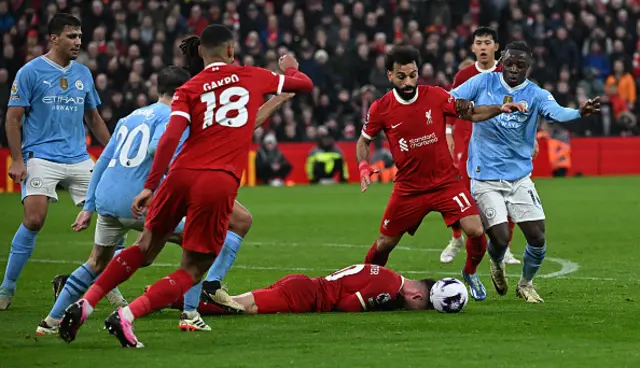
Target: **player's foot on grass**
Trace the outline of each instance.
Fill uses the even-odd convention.
[[[440,258],[441,263],[446,264],[451,263],[456,256],[459,251],[463,248],[465,244],[464,237],[460,236],[459,238],[452,238],[446,248],[442,252]]]
[[[536,290],[533,284],[524,280],[519,280],[516,290],[516,295],[524,300],[529,303],[543,303],[544,301],[539,295]]]
[[[476,274],[468,274],[462,271],[462,278],[469,288],[470,293],[473,299],[477,301],[482,301],[486,299],[486,290],[479,278]]]
[[[56,275],[52,281],[53,292],[54,298],[54,304],[58,298],[63,289],[66,282],[70,275]]]
[[[115,336],[119,341],[122,347],[128,347],[141,348],[145,346],[140,342],[138,340],[134,333],[134,329],[132,323],[126,320],[122,315],[122,308],[120,308],[112,313],[105,321],[105,327],[111,335]]]
[[[508,288],[508,283],[506,275],[505,262],[497,263],[492,260],[490,260],[491,279],[497,293],[502,296],[506,295]]]
[[[57,324],[56,326],[51,326],[47,324],[45,320],[44,320],[42,321],[41,321],[36,330],[36,335],[41,336],[45,336],[56,335],[59,333]]]
[[[69,344],[76,338],[77,332],[82,325],[86,320],[88,316],[86,309],[85,300],[80,300],[70,305],[65,311],[64,315],[59,324],[59,337]]]
[[[504,260],[505,264],[512,265],[520,265],[521,263],[521,261],[515,258],[509,247],[507,249],[504,256]]]
[[[220,282],[216,281],[204,281],[202,287],[202,294],[201,299],[208,303],[213,303],[219,306],[228,312],[236,313],[240,313],[244,312],[244,306],[238,303],[231,298],[228,294],[226,290],[222,286]]]
[[[116,308],[121,308],[125,307],[129,304],[128,303],[124,297],[120,294],[116,292],[112,291],[110,291],[106,296],[107,299],[112,307],[118,309]]]
[[[183,331],[211,331],[211,327],[206,324],[197,311],[182,313],[180,317],[179,328]]]
[[[10,306],[12,302],[14,292],[15,291],[4,288],[0,288],[0,311],[2,311],[7,310]]]

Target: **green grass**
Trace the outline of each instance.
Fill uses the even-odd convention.
[[[579,265],[579,269],[561,277],[536,279],[540,293],[545,299],[544,305],[529,305],[516,298],[512,289],[506,297],[497,296],[487,276],[488,263],[481,264],[482,277],[490,295],[484,303],[471,302],[460,315],[444,315],[433,312],[413,312],[207,317],[212,333],[181,333],[177,328],[178,311],[163,311],[136,322],[136,332],[147,348],[139,350],[125,350],[101,328],[111,308],[103,302],[70,346],[55,337],[34,339],[35,328],[52,306],[51,278],[58,273],[69,273],[89,255],[94,230],[76,234],[69,228],[77,212],[63,192],[60,203],[52,206],[32,258],[19,281],[17,294],[10,311],[0,312],[0,367],[64,366],[69,367],[131,367],[137,364],[158,367],[389,367],[393,366],[528,367],[640,366],[640,307],[639,252],[636,229],[640,207],[640,177],[538,180],[537,184],[548,218],[548,256],[557,260],[545,262],[539,274],[547,275],[561,270],[563,260]],[[378,232],[380,220],[391,186],[375,186],[362,195],[357,186],[336,186],[330,187],[242,188],[239,200],[254,214],[254,225],[227,280],[233,294],[265,286],[300,267],[309,275],[321,275],[361,261]],[[464,255],[459,256],[451,266],[439,264],[439,253],[451,236],[437,213],[427,217],[416,237],[406,237],[392,255],[389,266],[413,278],[457,274],[463,265]],[[1,195],[0,200],[0,270],[4,266],[14,232],[21,220],[22,209],[17,195]],[[141,293],[142,287],[171,272],[174,268],[162,266],[143,269],[121,288],[130,301]],[[175,264],[179,263],[179,247],[168,246],[157,262]],[[520,256],[525,242],[518,231],[512,249]],[[510,274],[518,274],[520,267],[509,267]],[[68,263],[46,263],[48,259]]]

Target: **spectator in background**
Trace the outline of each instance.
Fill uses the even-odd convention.
[[[257,151],[255,161],[257,178],[263,183],[273,186],[282,186],[286,181],[286,179],[292,169],[292,166],[280,151],[277,146],[277,141],[274,134],[267,134],[264,138],[261,148]]]
[[[12,15],[8,12],[9,8],[9,0],[2,0],[0,3],[0,34],[7,32],[15,25],[15,21]]]
[[[626,69],[624,62],[621,60],[615,60],[613,64],[613,74],[608,77],[604,86],[608,89],[611,86],[616,86],[618,93],[623,100],[631,107],[635,105],[636,97],[636,83],[634,77]]]
[[[347,165],[342,152],[335,144],[334,138],[329,133],[326,127],[319,127],[317,131],[316,139],[318,143],[317,147],[311,150],[307,158],[306,167],[307,176],[311,184],[332,184],[336,182],[336,177],[338,182],[346,183],[349,177]]]

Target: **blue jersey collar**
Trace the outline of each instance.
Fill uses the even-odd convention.
[[[502,85],[509,93],[513,93],[526,87],[529,83],[528,79],[525,79],[525,81],[519,85],[515,87],[510,87],[506,82],[503,77],[502,73],[501,72],[499,77]]]

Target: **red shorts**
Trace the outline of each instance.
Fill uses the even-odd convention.
[[[200,170],[179,169],[171,170],[155,194],[149,209],[145,227],[152,232],[160,234],[172,233],[182,218],[186,216],[182,248],[190,251],[207,254],[212,253],[218,254],[224,242],[234,202],[237,195],[239,183],[233,175],[225,171],[215,170]]]
[[[394,191],[390,198],[383,217],[380,229],[381,234],[388,236],[398,236],[407,232],[413,236],[419,227],[424,217],[432,211],[440,212],[446,224],[450,226],[464,217],[480,214],[476,204],[469,191],[461,181],[455,181],[446,186],[423,193],[398,195]]]
[[[261,289],[252,292],[259,314],[284,313],[304,313],[317,311],[317,301],[321,293],[321,289],[319,284],[311,278],[305,275],[288,275],[279,280],[271,286]]]

